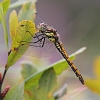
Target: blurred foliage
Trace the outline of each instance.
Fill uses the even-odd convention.
[[[96,78],[97,77],[99,80],[100,76],[100,55],[98,58],[97,56],[94,62],[94,65],[93,70]]]
[[[3,9],[4,15],[5,15],[8,10],[8,9],[10,5],[10,0],[3,0],[3,2],[1,4]]]
[[[53,94],[57,86],[57,81],[56,74],[53,68],[49,68],[51,69],[46,70],[42,75],[39,81],[39,85],[36,91],[34,91],[36,95],[35,96],[35,100],[45,100],[43,99],[48,100],[54,100]]]
[[[91,90],[95,93],[99,94],[100,96],[100,78],[98,79],[93,79],[89,78],[91,79],[85,79],[85,85]]]
[[[37,69],[37,65],[36,67],[32,62],[28,62],[24,61],[26,62],[21,63],[22,67],[23,67],[21,73],[23,78],[26,79],[27,78],[38,71]]]
[[[21,88],[22,90],[21,86],[23,87],[22,83],[24,82],[25,86],[24,85],[25,94],[25,98],[27,98],[27,100],[29,100],[35,98],[33,99],[38,100],[40,98],[41,98],[40,100],[43,100],[43,98],[47,98],[44,100],[54,100],[53,94],[55,89],[56,89],[56,81],[57,83],[56,78],[57,78],[56,76],[60,74],[67,68],[68,68],[68,65],[65,60],[61,60],[51,65],[46,68],[41,70],[37,70],[35,65],[35,67],[34,68],[34,64],[26,62],[22,63],[23,68],[22,71],[22,75],[24,79],[25,77],[25,81],[21,82],[20,85],[13,87],[15,88],[10,89],[10,91],[6,97],[7,98],[8,96],[8,98],[16,92],[17,91],[19,92],[16,94],[19,94],[20,92],[20,90],[18,91],[17,88]],[[71,61],[75,56],[74,54],[77,54],[75,53],[70,57]],[[23,94],[21,93],[20,97],[21,95],[21,98],[18,100],[22,100],[22,96]],[[81,50],[79,50],[78,55],[80,51]],[[15,92],[12,91],[16,90]],[[30,70],[31,68],[31,72]],[[30,96],[31,95],[33,96]]]
[[[99,54],[99,40],[100,40],[100,34],[99,21],[98,19],[100,15],[99,12],[100,12],[100,9],[99,6],[97,6],[97,4],[94,5],[93,2],[89,1],[89,4],[87,3],[88,1],[84,0],[84,2],[77,0],[76,1],[72,1],[72,0],[61,1],[47,1],[50,4],[46,4],[46,6],[43,7],[46,7],[42,12],[42,9],[41,9],[40,13],[42,13],[45,16],[46,13],[46,16],[49,16],[50,10],[54,16],[57,16],[57,17],[54,18],[51,17],[49,18],[51,22],[51,19],[54,19],[54,21],[53,22],[56,21],[57,24],[60,25],[60,28],[58,28],[58,30],[65,31],[65,33],[69,31],[69,33],[66,35],[66,34],[64,34],[64,38],[67,40],[66,46],[73,46],[76,48],[80,45],[81,47],[83,45],[87,46],[90,49],[87,51],[87,55],[85,56],[86,59],[83,60],[82,58],[78,60],[81,60],[81,61],[78,61],[79,64],[81,62],[82,63],[84,60],[87,60],[88,58],[93,59],[91,56],[87,56],[88,55],[96,55]],[[23,93],[25,97],[24,99],[31,100],[34,98],[37,100],[40,99],[40,100],[46,98],[48,100],[49,97],[50,100],[54,100],[53,94],[56,86],[56,75],[60,75],[64,70],[68,68],[68,66],[65,60],[61,60],[53,64],[53,65],[48,66],[40,71],[39,68],[38,69],[36,67],[39,67],[34,65],[34,64],[29,64],[29,63],[22,64],[23,67],[22,72],[21,71],[22,75],[25,80],[25,81],[23,81],[18,84],[12,88],[12,87],[6,96],[4,100],[22,100],[23,99]],[[30,29],[29,26],[32,26],[35,27],[30,21],[34,21],[35,18],[34,12],[36,12],[36,8],[34,2],[36,2],[36,0],[33,0],[33,2],[30,3],[27,3],[23,5],[18,15],[18,17],[16,11],[11,12],[11,14],[10,13],[9,26],[10,26],[10,34],[12,39],[11,52],[9,52],[10,55],[8,56],[7,68],[16,63],[23,54],[25,52],[29,45],[25,47],[24,46],[22,46],[23,44],[20,43],[21,40],[23,40],[23,36],[18,33],[25,34],[25,31],[29,29],[33,34],[36,32],[35,28],[33,28],[33,30]],[[100,62],[100,58],[97,58],[94,65],[95,66],[94,68],[95,78],[85,78],[85,84],[93,92],[94,92],[100,95],[100,87],[99,84],[100,84],[100,66],[99,62]],[[8,33],[6,28],[6,23],[4,17],[8,9],[10,3],[9,0],[4,0],[5,1],[0,4],[0,18],[4,29],[5,37],[6,44],[8,45]],[[60,9],[64,7],[64,5],[66,6],[67,9],[65,14],[67,16],[66,19],[69,18],[68,24],[65,26],[65,30],[63,30],[64,28],[62,24],[58,22],[61,21],[61,22],[65,22],[65,21],[58,20],[58,21],[56,19],[58,17],[59,19],[61,14]],[[85,90],[86,88],[81,86],[82,87],[74,91],[73,89],[72,94],[68,95],[66,92],[62,95],[67,96],[67,99],[76,99],[74,98],[77,94],[80,94],[83,90]],[[27,0],[20,0],[10,6],[10,8],[16,7],[16,6],[19,6],[26,2]],[[60,13],[58,16],[56,13],[52,12],[55,11],[54,7],[57,7],[58,11]],[[90,73],[92,68],[88,67],[88,65],[84,67],[84,70],[87,67],[87,72],[89,72],[90,69]],[[57,6],[51,6],[51,4],[49,2],[56,2],[56,4]],[[75,54],[71,57],[71,60],[73,60],[77,54]],[[59,5],[63,5],[61,8],[57,5],[59,3]],[[23,26],[27,24],[27,27],[20,27]],[[25,51],[22,50],[20,47],[21,45],[23,49],[24,49]],[[16,43],[17,40],[19,40],[19,43]],[[86,5],[84,5],[84,2],[86,3]],[[69,12],[67,13],[67,10],[69,10]],[[71,15],[72,17],[68,16],[68,15]],[[18,24],[18,19],[20,23]],[[63,98],[63,100],[65,100],[66,98]],[[26,37],[30,37],[26,35]],[[40,2],[43,2],[43,1],[40,1]],[[98,1],[98,4],[99,4],[99,1]],[[46,12],[49,12],[48,14]],[[27,20],[30,20],[30,21],[27,21]],[[13,22],[14,22],[14,25],[13,25]],[[22,52],[19,52],[19,51],[22,51]],[[87,63],[90,63],[87,61]],[[46,1],[44,0],[45,2],[46,3]],[[49,87],[51,86],[52,88]],[[46,8],[48,8],[48,9],[46,9]],[[22,21],[24,19],[24,21]],[[29,38],[29,40],[31,39]],[[82,64],[84,66],[84,64]],[[51,76],[49,77],[49,75]],[[61,93],[63,93],[63,91]],[[95,50],[94,50],[95,47]],[[45,81],[48,80],[48,81]],[[25,87],[24,84],[25,84]],[[44,93],[45,93],[45,96]],[[16,37],[17,36],[17,38]],[[21,39],[20,38],[21,37]],[[25,38],[27,40],[27,39]]]
[[[19,83],[12,88],[7,94],[3,100],[23,100],[24,90],[24,82],[20,82],[22,83]]]
[[[20,6],[31,2],[32,3],[36,3],[38,1],[36,0],[18,0],[16,1],[10,5],[10,8],[14,8]],[[26,8],[27,8],[27,7],[26,6]]]
[[[95,78],[89,78],[91,79],[87,78],[89,79],[85,79],[85,85],[91,90],[95,93],[99,94],[100,96],[100,57],[97,57],[94,62],[94,69],[93,67],[94,70]]]
[[[35,14],[33,13],[36,13],[36,6],[35,8],[36,5],[34,3],[30,2],[28,3],[26,3],[26,4],[22,6],[21,10],[19,11],[18,18],[19,22],[25,19],[26,20],[34,21],[35,19]]]
[[[0,4],[0,20],[2,23],[2,24],[4,31],[4,37],[7,48],[8,51],[8,35],[7,28],[6,24],[5,15],[8,9],[10,4],[10,0],[5,0],[1,3]]]

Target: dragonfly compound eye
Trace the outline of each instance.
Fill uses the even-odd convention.
[[[44,32],[46,31],[47,25],[44,23],[40,23],[37,27],[39,31]]]

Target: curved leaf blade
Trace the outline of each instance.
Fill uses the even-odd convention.
[[[10,7],[10,8],[14,8],[22,5],[26,3],[30,2],[34,3],[38,1],[36,0],[20,0],[16,1],[16,2],[11,4]]]
[[[57,82],[56,74],[53,68],[51,68],[47,70],[43,72],[43,73],[39,81],[39,86],[35,92],[36,92],[35,99],[36,100],[54,100],[53,94],[56,88],[57,84],[56,80]]]
[[[1,3],[0,5],[0,20],[1,20],[4,31],[4,37],[7,48],[8,50],[8,34],[6,26],[6,22],[4,18],[4,14],[3,9]]]
[[[3,2],[1,4],[3,9],[4,15],[5,15],[10,5],[10,0],[3,0]]]
[[[24,4],[21,9],[18,15],[18,18],[19,22],[23,20],[28,20],[33,21],[35,19],[36,7],[35,3],[31,2]]]
[[[2,22],[2,24],[4,31],[4,37],[7,48],[8,50],[8,34],[6,26],[5,15],[8,9],[10,4],[10,0],[4,0],[4,1],[0,3],[0,22]]]
[[[21,73],[23,78],[25,79],[32,75],[32,74],[37,72],[37,67],[31,62],[27,61],[23,61],[21,62],[22,68]],[[24,95],[25,99],[26,100],[33,100],[35,94],[34,91],[36,91],[37,87],[38,86],[35,86],[26,90],[25,91]]]
[[[96,77],[99,78],[100,78],[100,57],[97,57],[94,63],[94,68],[93,69],[95,70],[93,70],[95,74]]]
[[[39,83],[33,86],[26,89],[25,90],[25,99],[29,100],[33,99],[32,100],[34,99],[35,100],[54,100],[53,93],[56,88],[57,84],[56,86],[57,82],[56,77],[56,74],[53,68],[51,68],[46,70],[45,70],[41,76],[39,80]]]
[[[24,96],[23,98],[24,94],[24,82],[22,82],[18,84],[9,90],[9,91],[5,97],[4,100],[23,100]]]
[[[89,89],[95,93],[99,94],[100,96],[100,79],[85,79],[85,84]]]
[[[25,80],[25,89],[27,89],[31,87],[32,86],[34,86],[38,84],[40,78],[44,71],[50,68],[54,68],[56,75],[57,75],[61,74],[64,70],[68,68],[68,66],[67,62],[63,59],[64,60],[61,60],[43,69],[35,73],[29,77]],[[74,53],[70,56],[70,60],[74,60],[76,55],[80,53],[86,49],[84,47],[80,49]]]
[[[28,88],[37,84],[38,84],[40,78],[44,71],[50,68],[54,68],[56,75],[57,75],[61,74],[64,70],[68,68],[68,64],[67,63],[64,59],[59,61],[58,62],[53,64],[48,67],[41,70],[32,75],[25,80],[25,88]],[[71,59],[71,60],[74,59],[74,55]]]
[[[13,41],[15,34],[16,36],[16,32],[18,25],[18,19],[17,14],[15,10],[13,10],[10,15],[9,23],[10,33],[11,40]]]
[[[32,74],[37,72],[38,71],[36,66],[31,62],[27,61],[29,62],[24,61],[22,63],[21,61],[22,68],[21,73],[23,78],[25,79],[32,75]]]
[[[12,44],[9,54],[7,63],[6,68],[7,69],[11,66],[18,60],[22,57],[21,56],[25,53],[29,46],[29,43],[26,42],[31,42],[31,41],[33,37],[31,35],[33,35],[34,37],[34,35],[36,32],[35,24],[30,21],[26,20],[22,20],[24,21],[20,22],[17,28],[16,34],[12,42]],[[22,41],[27,41],[23,43],[22,42]]]

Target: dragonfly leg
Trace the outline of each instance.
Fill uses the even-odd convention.
[[[32,44],[33,45],[29,45],[32,46],[39,47],[43,47],[45,42],[45,37],[42,37],[41,39],[35,42],[36,43],[40,41],[42,41],[42,45],[37,46]]]
[[[46,35],[44,34],[37,35],[36,33],[34,37],[33,35],[29,32],[31,31],[25,31],[30,33],[30,35],[34,38],[38,38],[38,41],[35,41],[38,42],[40,41],[41,43],[42,39],[41,37],[41,39],[38,37],[42,36],[42,37]],[[32,43],[31,41],[30,43]],[[29,43],[29,42],[28,41],[28,43]],[[34,42],[34,43],[35,43],[35,42]]]
[[[18,42],[23,44],[21,45],[25,45],[22,43],[31,43],[30,46],[41,47],[43,47],[45,42],[45,37],[41,37],[43,38],[36,40],[38,41],[33,42],[23,41]],[[38,45],[38,46],[33,44],[38,43],[39,42],[43,45]]]
[[[40,36],[46,35],[44,34],[39,34],[41,35],[34,34],[37,36],[33,36],[30,31],[25,31],[27,32],[34,38],[38,38]]]
[[[41,36],[45,36],[45,34],[38,34],[40,35],[34,34],[36,35],[32,38],[37,38]]]
[[[34,42],[22,41],[18,42],[20,43],[23,42],[30,43],[34,43],[41,42],[43,38],[40,39]]]
[[[42,38],[37,40],[38,41],[36,41],[32,43],[36,43],[40,42],[41,44],[41,42],[44,38],[43,36]]]
[[[44,38],[42,46],[43,47],[45,42],[45,38]]]

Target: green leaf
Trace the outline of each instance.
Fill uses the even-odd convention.
[[[37,72],[29,77],[25,80],[25,89],[27,89],[38,84],[40,78],[44,71],[50,68],[54,68],[56,75],[57,75],[61,74],[64,70],[68,68],[68,66],[67,62],[63,59],[64,60],[61,60],[43,69]],[[85,47],[84,47],[80,49],[74,53],[70,56],[70,60],[72,60],[76,57],[74,56],[82,52],[87,48]]]
[[[3,9],[1,3],[0,6],[0,20],[1,20],[4,31],[4,37],[7,48],[8,50],[8,35],[6,25],[6,21],[5,21]]]
[[[3,10],[4,15],[5,15],[10,5],[10,0],[3,0],[3,2],[1,2],[1,3]]]
[[[23,20],[28,20],[33,21],[35,19],[35,15],[36,11],[35,3],[30,2],[25,4],[24,4],[21,9],[18,15],[19,22]]]
[[[10,8],[14,8],[22,5],[29,2],[36,3],[38,1],[36,0],[19,0],[10,5]]]
[[[51,69],[47,69],[46,72],[45,70],[41,76],[40,80],[39,78],[39,83],[38,84],[27,89],[25,89],[25,99],[28,100],[34,100],[32,99],[37,100],[54,100],[53,93],[55,91],[57,84],[56,86],[57,81],[56,78],[56,74],[53,68],[49,68]]]
[[[16,31],[18,26],[18,19],[17,14],[15,10],[13,10],[10,15],[9,23],[10,31],[10,36],[13,42],[13,40],[15,35],[16,35]]]
[[[31,42],[31,41],[33,37],[31,35],[33,35],[34,37],[34,35],[36,32],[35,24],[33,22],[26,20],[22,20],[24,21],[20,22],[17,28],[16,35],[14,37],[14,39],[13,39],[11,48],[9,54],[6,66],[6,70],[11,66],[18,60],[21,58],[21,57],[25,52],[28,48],[29,47],[29,43],[27,43],[27,42]],[[26,42],[22,42],[22,41],[26,41]]]
[[[22,68],[23,66],[21,73],[24,79],[28,78],[28,77],[37,72],[36,66],[31,62],[26,62],[26,61],[22,63],[21,62]]]
[[[32,75],[33,74],[37,72],[37,68],[32,62],[26,61],[22,61],[21,64],[23,68],[22,69],[21,73],[23,78],[25,79]],[[24,94],[25,100],[33,100],[35,94],[34,90],[35,92],[37,88],[37,86],[33,86],[35,87],[28,88],[27,91],[26,89]]]
[[[8,34],[6,26],[5,15],[8,9],[10,4],[10,0],[4,0],[4,1],[0,3],[0,22],[2,22],[2,24],[4,31],[4,37],[7,48],[8,50]]]
[[[61,60],[57,62],[48,67],[45,68],[37,72],[29,77],[25,80],[25,88],[28,88],[37,84],[38,84],[38,82],[40,78],[44,71],[50,68],[54,68],[56,75],[62,74],[60,73],[62,72],[69,67],[68,66],[68,65],[66,61],[65,60]],[[71,58],[69,59],[72,59],[74,58],[74,56]]]
[[[36,92],[35,99],[36,100],[54,100],[53,94],[55,90],[57,85],[57,81],[56,74],[53,68],[51,68],[45,71],[44,72],[41,77],[39,81],[39,88],[38,86],[37,91],[34,92]]]
[[[9,90],[9,91],[3,100],[23,100],[24,92],[24,82],[22,82],[18,84]]]
[[[98,79],[85,79],[85,84],[89,89],[95,93],[99,94],[100,96],[100,78]]]
[[[66,69],[68,68],[68,65],[66,61],[65,60],[61,60],[53,64],[48,67],[46,67],[46,68],[39,71],[35,73],[26,79],[25,80],[25,98],[28,100],[33,100],[31,99],[35,98],[35,100],[39,100],[39,97],[37,96],[42,96],[41,99],[42,97],[45,98],[43,97],[45,92],[43,94],[40,92],[44,90],[40,90],[42,89],[45,87],[41,88],[39,87],[43,84],[39,85],[39,86],[38,88],[38,84],[40,84],[40,79],[42,84],[42,82],[44,78],[44,76],[42,80],[41,77],[42,77],[44,72],[53,68],[56,76],[57,75],[58,75]],[[76,57],[74,56],[80,53],[86,49],[84,48],[82,48],[80,49],[71,55],[70,59],[72,60]],[[49,95],[45,96],[47,97],[50,97],[50,100],[51,100],[55,99],[52,97],[52,93],[54,92],[50,92]],[[47,75],[48,74],[44,75],[46,78]],[[35,90],[35,94],[34,92]],[[44,83],[45,85],[45,82]],[[39,95],[40,94],[42,95]]]

